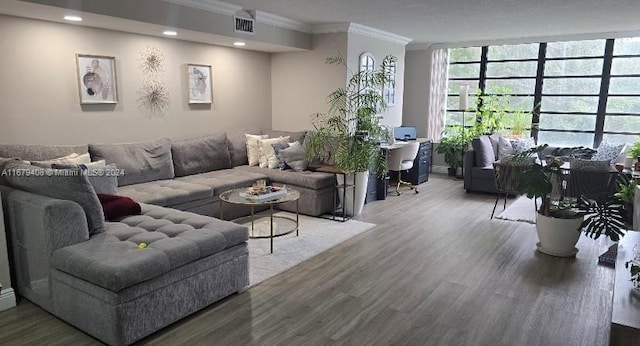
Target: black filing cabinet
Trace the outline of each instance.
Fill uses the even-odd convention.
[[[409,182],[415,185],[417,185],[428,181],[429,172],[431,164],[432,145],[432,141],[422,141],[420,145],[418,153],[414,161],[413,167],[405,174],[404,172],[402,175],[402,180]]]

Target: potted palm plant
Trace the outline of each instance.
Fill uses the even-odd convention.
[[[387,169],[386,157],[381,152],[379,144],[387,135],[387,130],[380,122],[380,115],[388,108],[381,91],[383,86],[392,81],[393,66],[397,63],[397,58],[390,55],[383,59],[380,66],[373,70],[363,70],[356,73],[348,71],[349,77],[345,88],[339,88],[330,93],[328,97],[328,111],[324,113],[314,114],[312,121],[314,130],[310,134],[306,150],[307,157],[309,161],[330,156],[336,168],[351,175],[355,175],[356,186],[355,197],[355,210],[349,210],[353,204],[351,201],[341,201],[347,205],[347,213],[351,215],[357,215],[362,211],[367,189],[369,171],[373,169],[380,175],[384,174]],[[340,55],[326,59],[328,64],[347,66],[345,59]],[[347,181],[352,181],[352,177],[347,177]]]
[[[577,157],[587,157],[594,152],[590,149],[577,147],[571,148],[556,149],[544,166],[540,161],[533,164],[530,169],[523,172],[520,181],[519,191],[532,199],[540,199],[541,203],[537,211],[536,229],[539,241],[537,245],[538,250],[549,255],[564,257],[573,257],[577,252],[575,246],[582,230],[587,235],[595,239],[599,238],[602,234],[617,242],[624,233],[628,222],[623,203],[614,194],[603,200],[589,200],[583,197],[579,197],[576,202],[554,201],[560,197],[557,189],[561,187],[567,173],[562,167],[563,160],[555,158],[561,154]],[[531,149],[523,153],[515,155],[513,160],[521,160],[540,153],[547,148],[546,144]]]

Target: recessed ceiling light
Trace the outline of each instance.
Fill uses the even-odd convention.
[[[235,46],[242,47],[246,45],[246,43],[241,41],[237,41],[232,44]]]
[[[164,33],[163,34],[167,36],[177,36],[177,32],[172,30],[166,30],[162,32]]]
[[[79,22],[83,20],[80,16],[72,15],[65,15],[64,18],[65,20],[70,21]]]

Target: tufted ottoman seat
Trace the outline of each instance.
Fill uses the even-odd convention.
[[[52,274],[53,288],[57,293],[54,299],[55,312],[62,318],[103,340],[109,340],[108,344],[126,344],[200,309],[248,285],[248,271],[247,228],[233,223],[178,210],[145,204],[141,204],[142,215],[126,217],[117,222],[107,222],[105,232],[93,236],[87,241],[64,247],[54,251],[52,259]],[[137,246],[141,243],[146,243],[147,247],[142,249]]]

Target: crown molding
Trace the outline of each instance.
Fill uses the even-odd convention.
[[[305,23],[295,20],[273,14],[266,12],[260,11],[256,11],[256,18],[255,18],[257,22],[269,25],[276,27],[298,31],[306,33],[311,33],[311,26]]]
[[[430,48],[432,44],[428,43],[408,43],[405,50],[410,51],[427,50]]]
[[[413,40],[412,39],[381,30],[355,23],[350,23],[349,29],[349,33],[352,33],[377,39],[403,45],[406,45]]]
[[[211,12],[226,15],[232,16],[237,12],[243,9],[241,6],[231,4],[215,0],[162,0],[162,1],[194,8],[200,9]]]
[[[224,15],[232,16],[238,12],[245,10],[240,6],[239,6],[215,0],[161,0],[163,1],[179,5],[200,9],[207,11]],[[276,27],[298,31],[307,33],[311,33],[311,26],[302,22],[262,11],[255,11],[255,20],[259,23],[265,24]]]
[[[407,45],[412,39],[381,30],[354,23],[331,23],[327,24],[322,24],[313,26],[311,33],[316,34],[324,34],[346,32],[360,35],[381,40],[403,45]]]
[[[330,23],[314,25],[311,31],[312,34],[329,34],[338,33],[349,32],[350,23],[345,22],[343,23]]]

